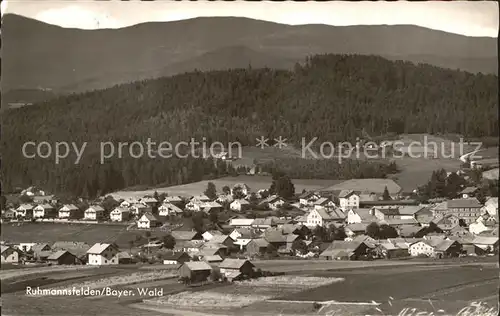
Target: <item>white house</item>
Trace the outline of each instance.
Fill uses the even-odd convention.
[[[182,214],[183,212],[183,210],[171,203],[163,203],[158,209],[160,217],[161,216],[165,216]]]
[[[241,192],[243,196],[248,196],[246,195],[250,194],[250,189],[247,184],[241,183],[237,183],[239,184],[235,184],[231,190],[231,195],[234,195],[235,191],[239,191]]]
[[[19,261],[19,250],[9,246],[6,246],[2,245],[1,248],[1,263],[18,263]]]
[[[116,246],[112,244],[100,243],[95,243],[87,252],[88,256],[87,265],[109,265],[118,264],[119,260],[118,256],[119,250]]]
[[[84,219],[89,220],[102,220],[104,216],[104,211],[105,211],[102,207],[97,205],[92,205],[94,206],[89,206],[89,208],[88,209],[84,211]]]
[[[187,211],[198,212],[200,211],[203,204],[204,203],[200,200],[196,199],[193,199],[185,205],[185,208]]]
[[[490,216],[497,217],[498,215],[498,197],[491,197],[486,200],[486,201],[483,208],[485,212],[487,212]]]
[[[113,221],[117,221],[121,222],[122,221],[126,221],[130,219],[130,210],[128,209],[117,207],[119,208],[115,208],[110,214],[110,220]]]
[[[360,196],[356,194],[353,190],[342,190],[339,194],[339,200],[340,208],[345,211],[349,209],[357,209],[359,208],[360,200]]]
[[[268,207],[272,210],[276,210],[282,206],[285,202],[284,199],[276,195],[272,195],[260,202],[259,205],[268,205]]]
[[[52,206],[48,204],[40,204],[33,209],[33,217],[36,218],[55,218],[57,213],[56,212],[53,206]]]
[[[148,229],[159,226],[161,224],[160,222],[153,214],[149,213],[146,213],[142,215],[142,216],[137,222],[137,227],[141,229]]]
[[[33,209],[34,209],[33,205],[29,204],[21,204],[16,210],[16,216],[19,216],[23,218],[32,218],[33,216]]]
[[[427,243],[423,241],[419,241],[415,243],[414,243],[409,246],[408,250],[411,256],[415,256],[424,255],[431,257],[434,253],[434,248],[430,245]]]
[[[243,199],[236,199],[230,204],[230,208],[231,210],[241,212],[239,211],[244,211],[249,208],[250,204],[249,202]]]
[[[311,210],[307,216],[306,226],[311,227],[322,226],[326,227],[333,223],[344,221],[345,217],[344,213],[339,209],[328,209],[318,207]]]
[[[232,218],[229,224],[229,225],[236,228],[245,227],[251,227],[254,221],[254,219],[246,219],[234,218],[233,220]]]
[[[135,199],[131,198],[127,200],[125,200],[121,202],[119,207],[124,208],[128,208],[132,206],[132,205],[137,203],[139,202]]]
[[[366,222],[375,222],[379,220],[375,217],[376,216],[370,214],[370,209],[363,209],[359,208],[357,209],[349,209],[346,213],[347,217],[346,220],[347,224],[352,224]]]
[[[18,243],[20,244],[13,246],[24,252],[29,252],[37,243],[32,242],[28,242],[26,243]]]
[[[211,231],[207,231],[202,234],[203,240],[207,242],[213,239],[214,236],[223,235],[220,231],[213,230]]]
[[[327,198],[321,198],[312,203],[315,209],[316,208],[335,208],[336,206],[334,202],[331,199]]]
[[[59,209],[59,218],[63,219],[76,218],[77,214],[77,212],[80,210],[75,205],[71,204],[66,204],[68,205],[65,205]]]
[[[300,206],[304,207],[307,206],[312,206],[314,202],[320,199],[320,195],[314,192],[313,192],[309,191],[311,192],[306,192],[300,195],[299,198],[299,202]]]
[[[471,224],[470,224],[468,228],[470,233],[477,235],[485,231],[492,230],[486,226],[483,222],[482,220],[479,220],[475,222]]]

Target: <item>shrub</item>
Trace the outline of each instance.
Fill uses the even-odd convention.
[[[313,303],[313,308],[315,311],[319,310],[322,306],[320,303],[316,302]]]

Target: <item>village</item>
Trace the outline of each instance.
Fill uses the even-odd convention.
[[[408,258],[449,258],[469,256],[498,256],[498,197],[487,197],[483,204],[476,198],[479,188],[472,186],[463,187],[455,199],[436,199],[431,203],[423,204],[403,196],[397,183],[389,179],[351,179],[321,190],[304,192],[295,195],[294,199],[284,199],[278,194],[269,195],[266,189],[253,192],[245,183],[238,183],[231,187],[223,187],[220,194],[212,183],[200,195],[188,197],[155,194],[151,196],[116,200],[109,196],[92,202],[84,210],[73,204],[64,204],[37,188],[30,187],[19,194],[34,202],[10,206],[2,214],[3,226],[12,225],[21,231],[24,225],[93,225],[103,230],[118,226],[125,231],[139,233],[134,240],[128,241],[128,247],[121,247],[113,240],[105,240],[92,244],[79,240],[57,240],[52,242],[30,239],[27,235],[25,240],[2,240],[1,253],[2,265],[92,265],[99,266],[144,263],[177,266],[180,279],[187,283],[205,282],[216,274],[216,280],[240,280],[262,275],[262,270],[258,274],[253,263],[259,260],[293,259],[310,261],[325,260],[355,260],[366,261]]]

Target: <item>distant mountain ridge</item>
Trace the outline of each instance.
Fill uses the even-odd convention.
[[[442,67],[465,70],[471,72],[497,73],[497,39],[469,37],[409,25],[387,26],[350,26],[306,25],[294,26],[236,17],[221,17],[199,18],[170,22],[150,22],[119,29],[87,30],[64,28],[8,13],[3,18],[2,29],[3,41],[2,90],[44,88],[52,89],[58,93],[78,92],[109,87],[118,84],[144,79],[176,74],[194,70],[213,70],[245,67],[249,66],[288,69],[309,55],[326,53],[379,55],[394,60],[400,59],[415,62],[423,62]]]

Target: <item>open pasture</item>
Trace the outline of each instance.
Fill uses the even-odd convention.
[[[218,179],[201,181],[182,185],[160,188],[151,189],[142,191],[121,191],[110,194],[116,198],[120,198],[124,199],[129,198],[138,198],[155,192],[162,193],[166,193],[170,195],[191,196],[202,194],[206,190],[208,182],[213,182],[216,186],[217,190],[220,192],[225,185],[231,187],[239,183],[243,183],[248,185],[252,191],[257,191],[261,189],[269,189],[272,182],[271,176],[249,175],[241,175],[234,177],[226,177]],[[342,182],[342,180],[301,179],[292,179],[295,186],[295,191],[298,193],[305,189],[306,191],[313,190],[317,190],[323,188]]]
[[[129,249],[129,240],[135,240],[136,236],[143,236],[145,232],[139,231],[127,231],[125,226],[111,225],[83,224],[49,223],[24,223],[20,225],[5,223],[1,226],[2,232],[2,238],[7,241],[16,243],[23,242],[43,242],[51,244],[57,241],[66,241],[85,242],[91,245],[98,242],[116,242],[120,248]],[[151,235],[162,234],[161,232],[153,231]]]

